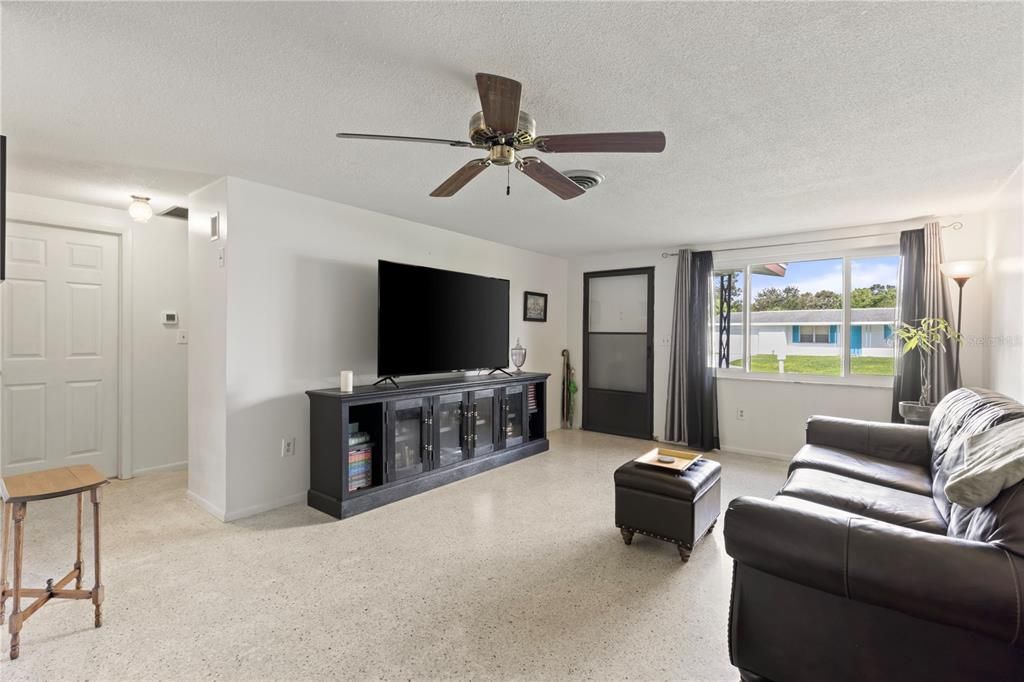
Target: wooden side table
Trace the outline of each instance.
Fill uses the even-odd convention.
[[[13,602],[9,626],[11,636],[10,655],[11,660],[18,658],[20,651],[20,632],[25,621],[51,599],[90,599],[94,604],[96,628],[102,625],[101,605],[105,593],[101,581],[100,540],[100,508],[102,487],[108,483],[105,477],[91,465],[78,465],[6,477],[0,480],[0,492],[3,498],[2,565],[0,569],[0,624],[4,622],[6,600],[10,597]],[[77,495],[76,556],[73,569],[58,582],[48,579],[45,588],[22,588],[22,573],[24,545],[24,523],[28,502],[72,495]],[[81,590],[84,574],[82,563],[83,494],[89,491],[93,510],[94,558],[95,581],[92,590]],[[9,590],[7,579],[9,537],[13,518],[14,535],[13,586]],[[37,598],[25,609],[21,609],[20,597],[33,597]],[[72,580],[76,581],[74,589],[64,589]]]

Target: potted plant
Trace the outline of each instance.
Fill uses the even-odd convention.
[[[935,405],[929,404],[928,399],[931,383],[928,360],[930,355],[937,350],[945,352],[944,340],[948,339],[955,343],[961,343],[962,336],[943,318],[922,318],[917,325],[903,324],[895,330],[895,334],[903,343],[902,354],[906,354],[916,349],[919,355],[921,378],[921,398],[917,401],[901,401],[899,405],[899,413],[908,423],[927,424]]]

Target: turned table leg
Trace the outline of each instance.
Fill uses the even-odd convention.
[[[100,523],[100,505],[102,492],[100,488],[93,488],[90,493],[93,510],[94,556],[94,566],[95,580],[92,592],[92,598],[95,608],[95,627],[99,628],[102,624],[102,618],[103,586],[101,580],[101,561],[100,546],[101,542]]]
[[[679,554],[683,562],[687,562],[691,555],[692,549],[680,544],[676,547],[678,547]]]
[[[625,528],[621,528],[620,531],[623,540],[626,545],[631,545],[632,539],[633,541],[634,532]]]
[[[24,521],[27,506],[25,502],[15,502],[13,506],[14,542],[14,556],[12,604],[12,611],[9,626],[11,636],[10,645],[10,657],[13,660],[19,657],[20,651],[20,633],[22,626],[20,598],[22,578],[23,548],[24,542]]]
[[[77,517],[76,530],[76,559],[74,567],[77,572],[75,583],[75,589],[81,589],[84,577],[83,570],[82,554],[83,542],[83,493],[76,494]]]
[[[8,570],[8,555],[12,505],[3,502],[2,516],[2,536],[0,554],[0,585],[0,625],[5,624],[6,592],[8,588],[7,574]]]

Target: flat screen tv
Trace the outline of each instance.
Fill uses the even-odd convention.
[[[404,376],[452,371],[501,368],[508,367],[509,325],[509,280],[380,260],[378,266],[378,376]]]

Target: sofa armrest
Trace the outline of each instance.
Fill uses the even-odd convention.
[[[1021,600],[1024,593],[1024,559],[987,543],[962,540],[900,527],[835,510],[819,512],[789,507],[766,500],[746,497],[732,500],[726,513],[724,534],[727,553],[738,562],[774,576],[849,599],[897,611],[923,619],[978,632],[1024,648]]]
[[[853,451],[879,458],[928,466],[931,460],[931,449],[928,437],[928,427],[922,426],[867,421],[814,415],[808,419],[806,429],[806,443]]]

